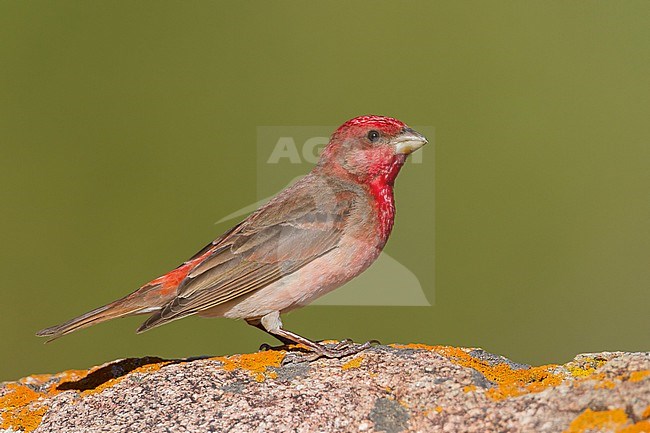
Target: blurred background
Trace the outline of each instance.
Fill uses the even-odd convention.
[[[236,320],[187,318],[136,337],[134,330],[145,317],[123,319],[86,329],[45,346],[33,333],[124,295],[179,264],[235,222],[214,222],[258,200],[256,154],[258,126],[337,125],[359,114],[376,113],[435,128],[435,145],[423,148],[423,163],[404,168],[395,187],[399,215],[386,252],[417,276],[432,307],[314,306],[286,315],[286,328],[316,339],[343,338],[480,347],[525,363],[565,362],[579,352],[650,349],[650,82],[650,5],[646,2],[324,2],[95,2],[55,2],[2,2],[0,9],[0,338],[2,345],[0,380],[95,365],[117,358],[150,355],[177,357],[253,351],[269,337]]]

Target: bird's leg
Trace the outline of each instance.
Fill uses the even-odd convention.
[[[248,324],[257,328],[267,333],[272,336],[278,340],[285,346],[287,346],[295,344],[296,343],[292,340],[273,334],[268,332],[259,321],[255,322],[256,321],[247,321]],[[269,349],[273,347],[266,343],[264,343],[260,348]]]
[[[369,348],[378,341],[373,340],[359,345],[352,344],[351,340],[344,340],[333,347],[329,347],[301,336],[283,328],[278,311],[263,316],[258,327],[281,341],[288,341],[292,343],[303,345],[314,353],[308,357],[309,361],[317,359],[321,357],[334,358],[339,358],[355,354]]]

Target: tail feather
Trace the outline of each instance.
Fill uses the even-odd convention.
[[[190,312],[182,314],[173,314],[169,314],[170,307],[171,306],[167,305],[155,311],[153,315],[146,320],[135,332],[139,334],[172,321],[180,319],[194,313],[195,312]]]
[[[141,314],[151,312],[151,308],[142,307],[141,305],[125,305],[124,300],[120,300],[98,308],[70,320],[62,324],[46,328],[37,332],[36,335],[40,337],[49,337],[48,342],[52,341],[58,338],[77,330],[99,323],[112,319],[137,314]]]

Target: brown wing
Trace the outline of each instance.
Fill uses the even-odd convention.
[[[328,200],[316,201],[311,193],[314,189],[297,184],[292,188],[283,192],[225,236],[217,240],[212,247],[214,251],[190,271],[187,278],[179,285],[176,298],[150,317],[137,331],[142,332],[156,326],[205,310],[260,289],[301,268],[313,260],[326,254],[336,248],[344,230],[346,218],[353,206],[354,194],[349,191],[340,191]]]

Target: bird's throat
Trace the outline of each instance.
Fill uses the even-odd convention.
[[[372,182],[370,186],[371,193],[373,195],[379,221],[378,232],[380,239],[385,243],[390,235],[393,226],[395,211],[393,189],[391,185]]]
[[[370,190],[374,200],[378,215],[379,225],[378,229],[380,237],[385,244],[393,228],[395,213],[395,206],[393,190],[394,181],[405,161],[405,155],[395,155],[390,164],[384,167],[370,183]]]

